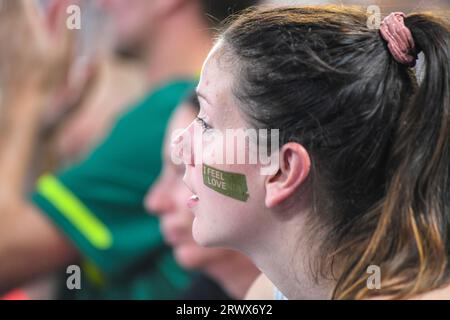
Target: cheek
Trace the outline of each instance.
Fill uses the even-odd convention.
[[[194,171],[194,175],[197,194],[202,199],[203,198],[213,205],[217,204],[219,210],[219,204],[226,204],[225,209],[230,207],[237,208],[245,208],[264,197],[264,177],[259,174],[259,165],[233,165],[211,164],[203,164],[195,165]]]
[[[253,232],[255,223],[259,217],[259,213],[264,211],[264,190],[261,184],[261,177],[258,176],[258,171],[256,166],[246,166],[242,165],[226,166],[217,166],[213,167],[228,172],[238,172],[245,176],[249,196],[246,202],[240,201],[217,192],[204,184],[202,170],[198,169],[196,176],[199,187],[197,188],[200,201],[193,227],[194,239],[201,244],[206,246],[227,245],[234,247],[234,241],[250,236]]]

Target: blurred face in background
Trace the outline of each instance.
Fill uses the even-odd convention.
[[[196,115],[194,108],[186,103],[180,106],[172,118],[167,135],[166,136],[163,155],[164,159],[163,169],[158,181],[157,181],[149,192],[145,200],[145,204],[148,211],[157,214],[160,218],[161,230],[167,244],[173,247],[175,257],[178,263],[185,268],[190,269],[202,269],[221,261],[225,262],[231,257],[239,253],[223,249],[200,247],[194,240],[192,234],[192,226],[194,217],[187,205],[187,201],[193,194],[183,182],[184,169],[184,164],[176,165],[171,161],[171,137],[174,130],[186,128],[192,122]]]
[[[102,8],[111,16],[115,35],[116,46],[119,51],[129,52],[133,54],[138,54],[146,48],[151,37],[151,33],[155,31],[159,18],[159,14],[158,3],[163,0],[101,0]]]

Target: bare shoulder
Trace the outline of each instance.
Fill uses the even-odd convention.
[[[246,296],[245,299],[248,300],[274,300],[274,290],[275,288],[272,282],[262,273],[254,282],[248,291]]]

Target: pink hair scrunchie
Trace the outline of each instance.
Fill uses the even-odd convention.
[[[384,40],[388,42],[388,47],[395,60],[400,63],[412,67],[416,66],[417,55],[414,40],[411,31],[405,25],[404,20],[405,14],[401,12],[392,13],[384,19],[380,27],[380,32]]]

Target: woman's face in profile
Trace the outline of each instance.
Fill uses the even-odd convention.
[[[189,269],[199,269],[207,267],[211,264],[226,260],[230,254],[237,254],[228,250],[220,249],[204,248],[198,245],[194,240],[192,234],[192,225],[194,218],[187,205],[187,200],[193,195],[183,182],[184,168],[184,164],[175,164],[171,156],[171,140],[172,132],[183,129],[189,125],[195,117],[194,107],[187,104],[182,104],[176,111],[170,122],[164,145],[163,156],[163,170],[158,180],[151,189],[146,197],[145,202],[146,208],[151,212],[157,214],[160,218],[160,223],[162,234],[166,243],[173,247],[176,260],[182,266]]]
[[[248,125],[243,119],[232,94],[231,86],[233,82],[231,64],[223,59],[221,41],[219,41],[210,53],[203,67],[201,78],[197,89],[200,105],[200,111],[197,119],[188,126],[183,136],[184,143],[183,157],[186,167],[184,181],[195,196],[189,203],[195,217],[193,225],[193,234],[196,241],[205,246],[224,246],[240,249],[240,243],[258,240],[257,234],[264,234],[263,218],[257,214],[264,209],[264,183],[266,176],[261,176],[259,164],[247,164],[249,147],[248,141],[241,143],[236,139],[222,140],[228,133],[246,129]],[[239,163],[238,158],[244,152],[245,163]],[[247,196],[241,195],[238,191],[247,190]]]

